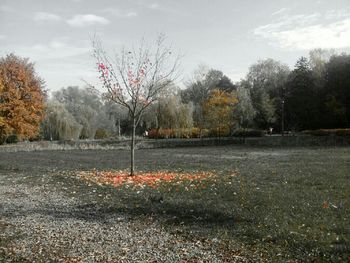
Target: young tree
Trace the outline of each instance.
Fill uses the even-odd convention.
[[[12,54],[0,59],[0,140],[4,140],[8,136],[12,134],[17,135],[21,139],[28,139],[37,136],[44,113],[44,103],[43,80],[38,77],[35,72],[33,63],[28,62],[28,59],[18,57],[13,54]]]
[[[165,45],[165,35],[160,35],[157,40],[154,47],[147,48],[144,43],[136,50],[134,49],[128,50],[124,48],[113,62],[103,48],[100,41],[95,39],[93,42],[93,51],[103,88],[106,92],[106,98],[127,108],[129,114],[132,121],[131,152],[131,157],[130,176],[134,175],[135,137],[135,131],[143,113],[153,102],[157,100],[157,94],[171,84],[176,77],[179,61],[179,57],[174,58],[171,48]]]

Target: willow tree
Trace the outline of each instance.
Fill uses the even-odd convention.
[[[43,130],[45,138],[51,140],[78,140],[82,129],[82,125],[77,122],[74,117],[66,108],[64,104],[54,100],[49,100],[46,105],[46,116],[42,125]]]
[[[138,49],[129,49],[123,48],[114,60],[110,57],[102,46],[101,41],[94,39],[93,44],[93,54],[96,61],[100,79],[104,90],[106,99],[110,100],[126,108],[132,121],[132,132],[130,148],[131,152],[130,175],[134,175],[135,153],[135,131],[143,113],[152,103],[156,101],[160,92],[168,87],[176,78],[179,60],[179,56],[174,56],[171,48],[165,45],[165,36],[160,34],[154,45],[149,47],[143,42]]]

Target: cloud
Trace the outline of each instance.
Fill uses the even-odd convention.
[[[128,11],[112,8],[105,8],[107,9],[103,9],[102,12],[110,14],[117,17],[124,17],[129,18],[138,16],[138,13],[134,11]]]
[[[15,11],[15,9],[9,6],[5,5],[1,5],[0,7],[0,11],[3,12],[10,13]]]
[[[286,12],[288,9],[286,8],[282,8],[278,10],[271,14],[271,16],[274,16],[279,15]]]
[[[34,17],[34,20],[37,21],[60,21],[61,19],[62,18],[58,15],[46,12],[37,12]]]
[[[325,18],[329,20],[334,19],[339,19],[343,18],[350,17],[350,12],[347,10],[330,10],[325,13]]]
[[[291,50],[295,49],[300,50],[308,50],[316,48],[341,48],[350,47],[350,18],[339,19],[336,21],[330,21],[330,17],[335,18],[340,18],[340,14],[336,13],[328,13],[328,18],[326,17],[327,13],[323,16],[318,13],[307,15],[303,15],[285,16],[281,19],[273,23],[258,27],[254,30],[254,34],[257,36],[268,40],[270,45],[277,46],[281,48]]]
[[[16,54],[25,57],[30,57],[31,60],[38,61],[55,60],[59,60],[67,58],[72,58],[80,55],[84,55],[89,53],[91,49],[87,43],[81,46],[71,45],[69,39],[65,38],[60,38],[58,39],[54,39],[48,43],[38,43],[34,45],[28,46],[14,46],[12,45],[4,48],[8,53],[13,52],[11,51],[16,50]]]
[[[103,17],[92,14],[87,14],[83,15],[76,15],[72,18],[66,21],[70,26],[77,27],[82,27],[94,25],[98,24],[102,25],[106,25],[110,23],[111,22],[107,19]]]
[[[234,82],[239,81],[245,77],[246,73],[247,72],[244,72],[236,70],[231,70],[227,72],[227,76]]]
[[[0,40],[6,39],[8,37],[5,35],[0,34]]]
[[[152,4],[148,6],[150,9],[160,9],[160,8],[159,4],[155,3]]]

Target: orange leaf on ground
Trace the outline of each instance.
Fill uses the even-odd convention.
[[[210,178],[214,177],[214,174],[210,172],[184,173],[166,172],[161,171],[155,172],[144,172],[138,173],[133,176],[129,176],[128,171],[99,171],[101,172],[93,171],[89,171],[87,172],[78,172],[78,176],[83,179],[94,182],[100,184],[114,185],[116,187],[121,186],[125,184],[131,184],[135,186],[142,187],[147,186],[155,188],[164,183],[180,183],[185,181],[191,183],[195,181],[201,181]]]

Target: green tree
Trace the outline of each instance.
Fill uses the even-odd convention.
[[[327,128],[345,128],[349,127],[350,123],[350,62],[350,55],[342,54],[340,55],[333,55],[326,65],[326,76],[325,85],[323,93],[323,103],[321,112],[324,123],[323,125]]]
[[[302,56],[297,62],[295,68],[291,73],[287,85],[287,94],[285,103],[286,107],[286,122],[288,127],[292,129],[298,130],[309,129],[314,129],[319,127],[319,112],[320,106],[316,90],[314,78],[308,59]]]
[[[251,66],[247,75],[245,86],[250,89],[251,98],[255,113],[254,121],[257,126],[264,129],[274,125],[278,127],[281,119],[281,106],[284,95],[285,84],[288,78],[290,71],[286,65],[272,59],[266,59],[264,60],[260,60]]]

